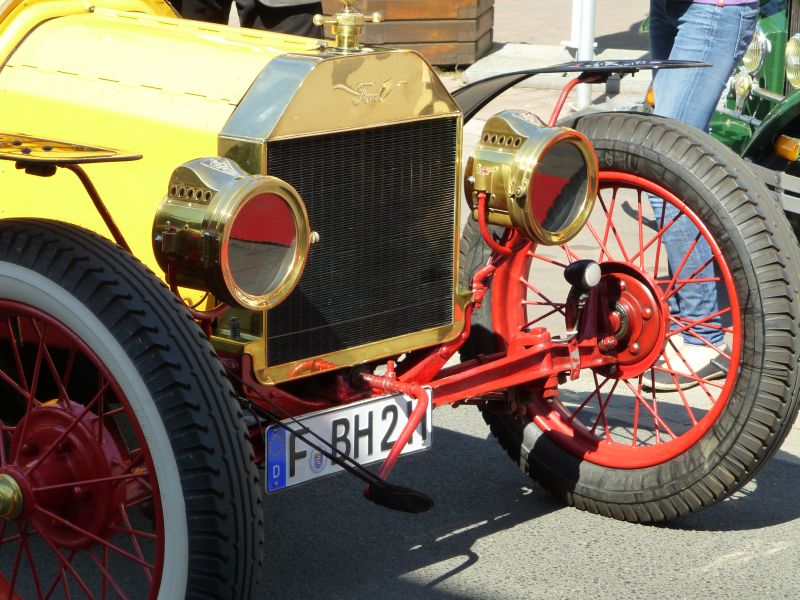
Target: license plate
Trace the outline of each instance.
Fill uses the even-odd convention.
[[[362,464],[370,464],[385,458],[405,425],[417,401],[408,396],[400,394],[386,396],[353,403],[340,408],[329,409],[305,415],[294,422],[290,420],[283,421],[290,429],[312,431],[348,456]],[[272,425],[266,431],[266,486],[268,492],[276,492],[295,485],[342,471],[341,467],[279,425]],[[424,450],[431,446],[431,415],[430,388],[425,388],[429,398],[426,414],[403,450],[403,454]]]

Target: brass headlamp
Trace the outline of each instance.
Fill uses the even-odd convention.
[[[158,263],[177,286],[208,291],[222,301],[251,310],[262,310],[277,305],[292,291],[304,269],[310,241],[308,218],[303,201],[292,186],[276,177],[246,174],[235,162],[225,158],[214,157],[193,160],[178,167],[171,176],[167,194],[158,209],[153,226],[153,248]]]
[[[598,189],[598,167],[596,155],[588,139],[576,130],[560,127],[546,127],[532,113],[511,110],[498,113],[486,122],[480,140],[467,162],[465,191],[473,212],[473,217],[478,219],[477,192],[487,192],[488,206],[486,217],[488,223],[518,229],[531,240],[546,245],[557,245],[569,241],[580,231],[591,213]]]

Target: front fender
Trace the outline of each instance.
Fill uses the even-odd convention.
[[[621,60],[617,61],[581,61],[562,64],[543,68],[526,70],[492,76],[482,80],[474,82],[454,91],[452,95],[463,115],[465,124],[488,103],[507,89],[535,75],[545,73],[574,73],[583,79],[593,76],[601,76],[603,81],[611,74],[632,74],[642,70],[695,67],[706,67],[711,65],[706,63],[691,61],[667,60]]]
[[[796,93],[787,97],[774,107],[764,119],[742,151],[742,157],[756,163],[773,153],[774,139],[800,118],[800,93]]]

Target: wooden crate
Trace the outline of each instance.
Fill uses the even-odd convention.
[[[379,24],[367,24],[361,42],[368,45],[382,45],[419,51],[434,65],[470,65],[488,52],[492,46],[493,10],[494,0],[449,0],[445,2],[432,2],[428,0],[363,0],[357,8],[366,15],[377,10],[383,14],[385,21]],[[341,9],[341,4],[333,0],[323,0],[323,7],[327,15]],[[329,27],[325,34],[332,37]]]
[[[479,58],[487,54],[492,46],[492,32],[490,31],[476,41],[467,43],[450,42],[434,43],[394,43],[389,45],[394,48],[403,48],[418,51],[433,65],[468,65],[473,63]]]
[[[386,20],[421,20],[444,19],[474,19],[485,12],[494,5],[494,0],[444,0],[440,1],[430,0],[361,0],[358,5],[358,11],[367,14],[377,11],[382,13]],[[336,11],[342,10],[342,4],[336,0],[323,0],[322,3],[325,14],[331,14]]]

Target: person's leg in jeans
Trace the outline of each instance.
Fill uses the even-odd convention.
[[[651,0],[650,27],[651,53],[653,59],[693,60],[711,63],[711,68],[665,69],[658,72],[654,80],[655,114],[675,119],[705,131],[733,68],[741,59],[752,37],[757,20],[756,5],[719,5],[694,3],[688,0]],[[650,199],[657,223],[663,227],[677,220],[663,233],[670,275],[681,268],[679,279],[712,279],[714,275],[710,249],[688,217],[660,198],[651,195]],[[705,321],[680,334],[684,345],[699,347],[722,346],[724,338],[719,318],[706,319],[718,311],[716,284],[712,282],[695,282],[681,288],[670,300],[670,311],[685,324],[696,321]],[[705,354],[714,358],[714,351]],[[673,330],[681,326],[673,323]]]

